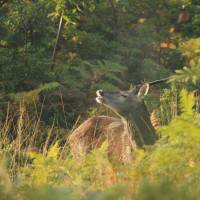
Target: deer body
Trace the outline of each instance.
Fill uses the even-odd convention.
[[[103,142],[108,141],[108,155],[113,161],[128,162],[131,158],[131,151],[133,150],[134,146],[131,141],[122,121],[117,118],[105,116],[96,116],[90,118],[83,123],[76,129],[73,132],[69,137],[69,141],[71,152],[74,158],[81,159],[88,153],[92,150],[101,146]]]
[[[112,159],[124,162],[130,162],[132,159],[132,153],[136,148],[140,148],[146,145],[151,145],[156,141],[156,137],[155,130],[151,124],[150,115],[147,109],[142,97],[148,93],[149,85],[145,84],[140,88],[139,92],[135,89],[127,91],[113,92],[108,92],[101,90],[97,90],[97,96],[96,101],[114,111],[120,118],[114,118],[102,116],[91,118],[85,122],[73,132],[69,138],[69,142],[71,147],[71,151],[74,157],[83,156],[94,148],[98,148],[106,139],[108,142],[108,154]]]

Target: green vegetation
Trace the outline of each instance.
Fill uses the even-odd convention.
[[[39,152],[35,150],[31,149],[31,141],[34,135],[26,141],[25,134],[22,130],[25,122],[19,122],[17,132],[17,138],[9,145],[5,143],[1,151],[1,195],[5,196],[5,199],[52,199],[56,198],[65,199],[119,199],[123,197],[130,199],[159,199],[164,195],[166,199],[176,198],[179,199],[197,199],[200,192],[198,187],[199,183],[200,171],[199,169],[200,161],[199,157],[200,127],[199,121],[200,115],[192,109],[196,99],[193,93],[189,93],[183,89],[180,94],[180,102],[181,114],[170,122],[168,126],[164,126],[159,130],[161,137],[153,147],[147,147],[143,150],[137,150],[134,162],[128,165],[112,165],[107,156],[107,143],[104,143],[101,148],[95,150],[86,156],[83,160],[77,161],[73,160],[57,142],[47,150],[48,136],[45,142],[42,143],[44,148]],[[26,142],[26,146],[22,145]]]
[[[199,0],[107,0],[103,1],[95,0],[82,1],[76,0],[0,0],[0,199],[18,200],[91,199],[133,199],[138,200],[183,199],[188,200],[199,199],[200,193],[199,185],[200,181],[200,100],[199,96],[200,80],[200,5]],[[112,163],[107,156],[107,143],[90,153],[82,160],[77,161],[71,157],[67,139],[72,130],[88,117],[93,115],[108,114],[107,110],[97,107],[94,101],[95,91],[101,87],[109,90],[126,89],[132,84],[158,79],[171,76],[170,83],[152,88],[147,99],[149,110],[156,109],[161,126],[158,131],[159,138],[155,145],[136,150],[134,161],[130,164]]]

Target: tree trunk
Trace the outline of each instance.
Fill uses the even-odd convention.
[[[52,60],[51,70],[54,70],[55,62],[56,55],[57,51],[57,48],[60,37],[61,33],[60,35],[61,32],[63,19],[63,12],[60,17],[60,20],[57,32],[56,40],[53,51]]]

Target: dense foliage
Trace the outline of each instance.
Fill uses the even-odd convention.
[[[180,94],[180,100],[179,104],[182,114],[171,121],[169,125],[160,128],[160,138],[154,146],[137,151],[134,162],[128,165],[112,164],[107,157],[107,143],[105,142],[100,148],[93,151],[80,161],[74,160],[59,146],[57,141],[48,151],[44,148],[41,154],[33,150],[29,149],[31,141],[27,141],[25,148],[19,145],[24,141],[23,137],[19,137],[11,145],[6,148],[2,149],[0,154],[2,163],[0,176],[1,180],[0,184],[1,188],[0,192],[3,199],[56,199],[119,199],[123,198],[128,199],[159,199],[165,197],[165,199],[198,199],[200,191],[199,190],[199,166],[200,162],[199,157],[199,144],[200,136],[199,113],[193,110],[196,99],[194,93],[189,93],[183,89]],[[20,128],[17,133],[20,134]],[[44,145],[48,142],[48,138]],[[4,169],[8,168],[8,172]]]
[[[43,120],[50,124],[55,115],[59,120],[59,124],[66,128],[66,124],[62,119],[67,115],[68,123],[67,128],[71,127],[78,116],[86,111],[94,102],[93,100],[94,92],[97,88],[106,88],[110,89],[127,88],[130,83],[136,83],[142,80],[151,80],[166,76],[176,68],[182,66],[182,61],[179,50],[175,48],[178,37],[169,31],[171,27],[175,26],[181,8],[182,2],[175,2],[155,0],[151,2],[143,0],[142,4],[139,0],[131,1],[118,1],[110,0],[101,2],[93,0],[84,2],[80,1],[53,0],[49,1],[42,0],[32,1],[24,0],[22,1],[14,0],[12,1],[2,1],[0,26],[1,30],[0,51],[1,59],[0,63],[1,89],[2,99],[7,94],[28,91],[38,88],[42,84],[57,82],[61,84],[59,92],[51,92],[42,96],[37,104],[38,105],[45,101],[44,111],[50,114],[47,116],[43,116]],[[166,48],[162,48],[162,44],[167,44],[173,43],[174,47]],[[45,92],[46,89],[38,91],[38,93]],[[174,39],[169,43],[170,38]]]

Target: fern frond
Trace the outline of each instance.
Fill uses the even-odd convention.
[[[195,99],[194,92],[189,93],[187,90],[183,89],[180,94],[181,97],[180,102],[180,106],[183,113],[183,114],[192,115],[193,115],[194,111],[193,112],[193,107],[195,103]]]
[[[52,83],[48,83],[40,85],[35,89],[32,90],[27,92],[11,93],[8,95],[8,97],[17,101],[22,101],[22,100],[26,102],[33,102],[31,101],[35,100],[37,101],[39,97],[39,94],[44,91],[47,91],[55,89],[61,86],[61,84],[57,82],[50,82]]]
[[[180,82],[189,83],[198,84],[196,83],[200,82],[200,61],[197,62],[191,61],[189,67],[182,67],[184,68],[180,70],[176,70],[176,74],[172,76],[171,75],[170,81],[173,82]]]
[[[49,149],[47,158],[51,158],[49,157],[56,159],[58,156],[60,148],[59,147],[58,142],[57,142]]]

